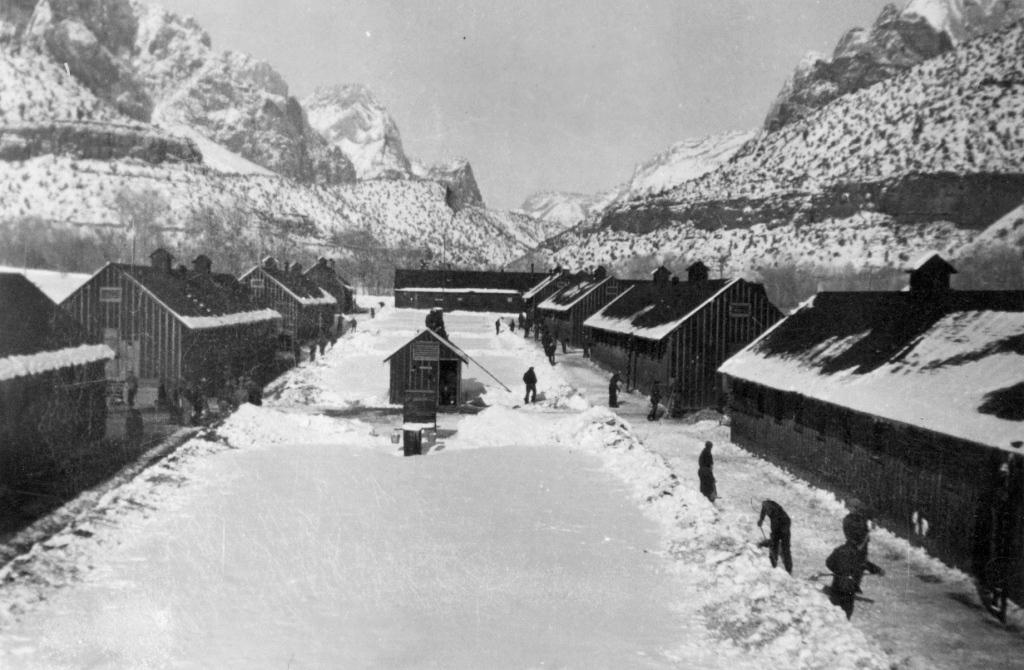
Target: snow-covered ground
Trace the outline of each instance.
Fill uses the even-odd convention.
[[[646,423],[643,398],[627,393],[617,414],[605,407],[605,375],[574,352],[549,365],[533,342],[511,332],[494,333],[495,314],[447,314],[446,325],[452,340],[478,362],[464,371],[465,386],[491,406],[477,415],[443,415],[438,438],[423,457],[403,458],[389,435],[401,419],[387,407],[387,369],[382,360],[422,327],[424,312],[388,306],[343,338],[324,357],[300,367],[269,388],[264,408],[243,406],[232,418],[107,495],[93,511],[0,572],[0,668],[236,667],[653,668],[910,668],[1013,667],[1024,651],[1020,637],[992,625],[969,606],[970,590],[963,577],[884,532],[876,532],[871,551],[890,575],[868,580],[852,624],[819,592],[824,553],[839,540],[843,504],[729,444],[725,427],[711,421]],[[781,501],[794,519],[795,577],[770,568],[753,522],[763,496]],[[695,455],[707,437],[715,441],[721,499],[716,508],[697,493]],[[530,364],[538,371],[540,403],[523,407],[521,375]]]

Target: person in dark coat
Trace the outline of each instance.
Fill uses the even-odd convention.
[[[125,431],[127,444],[132,447],[138,447],[142,443],[144,431],[144,424],[141,412],[134,407],[130,407],[126,416],[126,429]]]
[[[1007,560],[1013,553],[1010,537],[1013,524],[1013,509],[1010,490],[1010,462],[1003,462],[998,467],[987,490],[980,496],[975,507],[973,528],[971,540],[972,552],[972,569],[979,598],[988,612],[1005,622],[1007,606]]]
[[[324,356],[328,340],[325,334],[321,331],[319,335],[318,342],[319,353],[322,358]]]
[[[871,510],[859,501],[855,500],[849,504],[853,510],[843,518],[842,525],[843,533],[846,540],[853,545],[861,548],[862,554],[861,559],[867,562],[869,542],[870,522],[873,515]],[[861,593],[860,583],[862,574],[858,574],[855,586],[855,593]]]
[[[699,468],[698,472],[700,483],[700,492],[713,503],[718,498],[717,493],[716,480],[713,473],[713,457],[711,453],[713,445],[709,440],[699,456],[698,463]]]
[[[620,389],[620,376],[618,372],[615,372],[610,379],[608,389],[609,399],[608,403],[610,408],[616,408],[619,406],[618,401],[618,393]]]
[[[524,403],[536,403],[536,393],[537,377],[533,367],[531,365],[523,376],[523,380],[526,387],[526,393],[524,399]]]
[[[532,321],[528,316],[524,322],[523,328],[524,332],[524,338],[530,338],[530,331],[533,325]]]
[[[769,557],[772,567],[777,567],[779,557],[781,553],[784,568],[792,575],[792,561],[790,545],[791,537],[791,522],[790,518],[781,505],[769,499],[763,501],[757,525],[760,529],[766,516],[770,522],[770,537],[761,544],[769,547]]]
[[[314,341],[309,343],[309,361],[314,362],[316,358],[317,343]]]
[[[495,322],[495,333],[496,335],[500,333],[501,318],[497,318]]]
[[[554,340],[549,340],[545,347],[545,353],[548,358],[550,364],[554,367],[555,363],[556,345]]]
[[[513,318],[509,318],[509,332],[514,334],[515,330],[515,322]]]
[[[129,370],[125,381],[126,399],[128,407],[134,407],[138,388],[138,379],[133,370]]]
[[[654,421],[658,419],[658,410],[661,398],[661,390],[659,381],[654,381],[651,389],[650,398],[651,408],[647,418],[648,421]]]
[[[831,602],[842,609],[846,614],[848,619],[852,617],[856,593],[859,589],[859,584],[865,570],[874,574],[884,576],[884,570],[875,564],[865,559],[866,548],[848,541],[834,550],[826,560],[826,566],[832,572],[833,578],[832,583],[828,589],[828,594]]]

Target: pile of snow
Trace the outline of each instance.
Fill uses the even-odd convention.
[[[810,668],[890,668],[891,662],[883,651],[847,621],[841,610],[830,603],[824,594],[809,584],[770,567],[757,545],[749,540],[747,529],[726,522],[701,494],[682,486],[663,459],[647,450],[626,422],[606,408],[595,408],[564,421],[552,432],[555,441],[569,448],[586,450],[601,457],[607,468],[628,484],[647,515],[661,525],[677,570],[703,584],[698,596],[708,629],[739,647],[777,658],[777,667]]]
[[[215,429],[212,436],[235,448],[252,447],[262,448],[292,444],[299,440],[305,443],[327,443],[354,446],[367,446],[381,441],[368,423],[355,419],[336,419],[320,415],[294,414],[244,403],[222,424]]]

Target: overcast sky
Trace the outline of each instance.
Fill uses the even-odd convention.
[[[429,162],[460,155],[470,160],[486,203],[498,208],[517,208],[528,195],[541,190],[597,192],[628,180],[634,166],[680,140],[716,132],[758,127],[787,76],[807,50],[829,52],[847,28],[869,25],[887,2],[881,0],[637,0],[618,2],[598,0],[241,0],[161,0],[166,9],[195,16],[211,35],[214,48],[244,51],[273,64],[300,99],[320,85],[359,82],[370,88],[396,119],[407,155]]]

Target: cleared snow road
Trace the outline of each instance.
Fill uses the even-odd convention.
[[[601,471],[594,456],[555,448],[511,448],[458,451],[405,460],[379,450],[317,444],[220,451],[196,462],[190,480],[147,518],[130,519],[119,531],[121,545],[106,550],[84,582],[59,592],[1,638],[4,667],[291,668],[515,667],[632,668],[672,667],[680,654],[694,667],[716,667],[699,647],[665,649],[666,641],[684,640],[686,626],[669,608],[676,587],[656,555],[658,536],[613,476]]]

